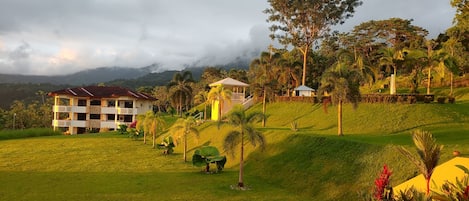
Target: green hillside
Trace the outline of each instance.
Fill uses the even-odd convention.
[[[463,92],[468,89],[459,89],[457,93],[459,101],[457,104],[440,104],[436,103],[428,104],[362,104],[354,111],[350,105],[345,106],[344,115],[344,137],[336,137],[336,107],[332,106],[327,108],[327,114],[322,105],[314,105],[306,103],[277,103],[269,104],[267,108],[268,119],[266,128],[262,129],[267,138],[268,144],[265,151],[261,151],[248,146],[251,152],[249,156],[246,171],[254,179],[266,180],[269,184],[279,185],[290,190],[295,194],[299,194],[314,200],[350,200],[350,196],[357,196],[358,192],[372,189],[374,181],[385,163],[394,171],[391,183],[396,185],[417,174],[417,169],[395,151],[395,145],[404,145],[412,149],[411,131],[417,129],[429,130],[433,133],[438,142],[445,145],[442,156],[442,162],[452,158],[452,151],[457,149],[469,154],[469,147],[465,146],[469,141],[469,98]],[[222,147],[221,141],[229,128],[224,125],[219,131],[215,125],[201,127],[204,134],[200,143]],[[294,132],[289,128],[292,121],[297,121],[299,125],[299,131]],[[236,168],[237,155],[228,162],[229,166]],[[257,105],[251,110],[261,110],[261,105]]]
[[[358,200],[358,192],[370,192],[374,181],[385,163],[392,169],[391,185],[396,185],[417,174],[417,169],[395,151],[395,145],[403,145],[413,150],[410,134],[413,129],[423,129],[431,131],[439,143],[445,146],[442,153],[441,162],[449,160],[453,150],[460,150],[463,156],[469,156],[469,103],[468,88],[462,88],[457,91],[457,104],[362,104],[354,111],[349,104],[344,109],[344,137],[336,137],[336,106],[328,106],[326,114],[322,105],[315,105],[307,103],[276,103],[268,104],[267,111],[269,117],[266,128],[260,128],[266,137],[267,143],[265,150],[246,146],[247,156],[245,175],[245,182],[249,190],[245,191],[232,190],[230,185],[236,185],[239,155],[228,155],[228,162],[224,171],[218,174],[206,174],[189,163],[182,163],[182,146],[176,147],[174,155],[164,156],[160,150],[155,150],[139,141],[134,141],[125,136],[116,134],[96,134],[72,136],[59,136],[4,140],[0,140],[0,183],[5,184],[0,190],[0,200],[135,200],[318,200]],[[208,122],[199,126],[200,139],[189,138],[190,157],[197,146],[212,145],[222,150],[222,141],[225,135],[231,128],[227,125],[218,126],[216,122]],[[292,121],[298,121],[299,130],[295,132],[289,128]],[[250,111],[261,110],[261,105],[257,104]],[[442,89],[442,94],[447,93]]]

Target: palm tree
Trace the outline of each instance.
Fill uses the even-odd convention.
[[[444,67],[444,58],[446,54],[443,50],[439,50],[435,51],[434,49],[436,45],[435,41],[431,40],[426,40],[425,42],[427,50],[425,61],[426,66],[428,71],[427,76],[427,94],[430,94],[431,78],[431,72],[435,66],[438,66],[443,65]]]
[[[346,50],[341,50],[339,53],[339,60],[345,61],[351,64],[351,68],[355,69],[360,73],[362,77],[364,82],[368,83],[371,87],[372,83],[376,80],[376,73],[372,68],[372,67],[365,62],[365,60],[362,55],[358,53],[359,52],[355,49],[354,48],[353,52]]]
[[[395,95],[396,91],[396,81],[397,66],[399,62],[404,60],[404,56],[402,51],[401,50],[397,50],[394,48],[385,48],[380,50],[380,51],[382,55],[379,61],[380,66],[392,67],[393,71],[393,77],[391,80],[391,88],[390,93]]]
[[[147,133],[152,135],[152,147],[155,148],[156,146],[155,142],[156,140],[157,135],[161,133],[163,131],[166,124],[164,120],[158,115],[157,115],[152,111],[148,111],[145,116],[144,123],[144,133]]]
[[[140,133],[143,133],[143,143],[146,144],[146,133],[147,135],[146,131],[147,129],[148,131],[148,127],[146,130],[145,120],[146,115],[137,115],[137,118],[136,129],[140,135]]]
[[[190,83],[194,83],[191,72],[190,71],[186,71],[181,74],[182,73],[175,73],[173,78],[167,87],[172,89],[170,95],[172,102],[176,107],[177,112],[179,113],[180,117],[182,117],[183,104],[184,105],[188,106],[191,102],[193,97],[192,93],[193,91],[191,85],[190,87]]]
[[[450,72],[450,92],[449,96],[452,97],[453,95],[453,78],[454,74],[458,74],[459,73],[457,56],[455,52],[461,48],[461,44],[455,37],[451,37],[443,44],[443,48],[449,53],[449,57],[445,60],[445,65],[448,69]]]
[[[200,91],[194,98],[197,100],[195,101],[199,101],[199,102],[204,104],[204,121],[206,120],[207,116],[207,105],[211,104],[210,103],[208,100],[208,92],[206,91]]]
[[[279,66],[278,64],[274,70],[274,71],[278,77],[278,81],[280,85],[281,89],[286,91],[287,96],[291,97],[291,91],[294,87],[298,87],[300,84],[300,77],[302,64],[300,61],[296,61],[298,57],[291,52],[287,51],[283,51],[285,52],[279,54],[281,54],[281,58],[279,61]]]
[[[323,75],[318,93],[321,95],[325,92],[331,94],[331,99],[333,104],[337,104],[338,124],[338,135],[343,137],[342,124],[342,106],[344,102],[351,102],[355,109],[357,106],[360,99],[361,94],[359,89],[362,78],[360,74],[357,70],[353,69],[348,69],[348,63],[343,61],[339,61],[336,65],[326,71]]]
[[[263,101],[263,114],[266,115],[266,102],[268,94],[272,94],[276,85],[277,85],[277,80],[275,76],[277,76],[273,69],[277,69],[276,67],[281,55],[277,53],[269,52],[262,52],[260,57],[253,60],[250,65],[250,71],[253,75],[251,80],[252,86],[256,89],[253,91],[258,91],[258,90],[262,91]],[[265,118],[262,122],[262,126],[265,127]],[[272,51],[272,46],[271,49]]]
[[[227,116],[228,123],[232,125],[235,129],[228,133],[224,140],[224,147],[225,151],[230,152],[234,157],[234,151],[236,146],[240,144],[240,151],[239,174],[238,187],[244,187],[243,177],[244,171],[244,145],[246,139],[251,145],[255,146],[258,144],[263,150],[265,143],[265,139],[261,132],[256,130],[253,125],[253,123],[261,121],[265,116],[260,112],[255,112],[247,114],[246,115],[244,107],[240,105],[236,105],[230,112]]]
[[[413,141],[417,149],[417,152],[419,157],[417,158],[406,149],[402,146],[398,147],[398,151],[405,156],[416,165],[419,170],[423,174],[426,181],[426,194],[428,197],[430,190],[430,180],[433,172],[438,163],[440,156],[441,151],[443,147],[442,145],[438,145],[430,132],[426,131],[416,130],[412,134]]]
[[[180,117],[175,123],[171,129],[173,133],[177,135],[178,137],[176,138],[182,138],[183,146],[183,156],[184,162],[187,162],[187,156],[186,158],[187,148],[187,139],[189,134],[193,134],[197,137],[199,136],[199,132],[196,127],[196,121],[194,117],[190,116],[184,119]]]
[[[224,102],[225,100],[231,103],[231,99],[232,91],[228,89],[226,89],[222,86],[218,86],[211,88],[211,90],[209,92],[207,97],[208,101],[212,103],[212,107],[215,103],[215,101],[218,101],[218,120],[222,120],[221,119],[223,112],[223,108]]]
[[[405,60],[404,65],[411,69],[410,89],[410,93],[418,93],[418,89],[421,78],[422,70],[425,64],[426,53],[427,52],[421,49],[408,49],[406,50],[405,51]]]

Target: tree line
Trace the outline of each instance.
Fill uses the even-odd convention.
[[[433,86],[451,86],[455,79],[463,79],[469,70],[469,26],[466,19],[469,15],[468,4],[465,0],[452,0],[451,4],[456,10],[454,25],[433,39],[428,39],[428,30],[412,24],[410,19],[393,18],[382,20],[373,20],[361,23],[348,32],[331,32],[330,27],[342,23],[355,12],[355,8],[361,5],[361,1],[356,0],[344,1],[301,1],[269,0],[270,6],[264,11],[268,16],[267,21],[271,24],[272,38],[285,46],[280,48],[270,46],[251,62],[248,69],[235,69],[227,70],[223,68],[211,67],[204,68],[199,80],[195,80],[190,71],[175,72],[172,80],[164,86],[140,86],[136,90],[151,94],[159,100],[155,102],[155,111],[171,113],[181,115],[197,105],[208,102],[209,84],[224,78],[230,77],[249,84],[248,94],[261,99],[264,104],[272,100],[277,96],[291,96],[294,89],[302,84],[315,89],[321,89],[321,82],[325,79],[324,75],[334,75],[330,71],[343,68],[355,71],[360,75],[360,79],[356,79],[360,87],[370,89],[382,88],[389,83],[396,88],[390,89],[391,93],[401,92],[408,93],[421,93],[418,89],[424,87],[429,94]],[[1,119],[3,127],[12,128],[11,118],[13,107],[20,107],[21,104],[11,105],[10,111],[3,110]],[[35,108],[31,113],[37,112],[40,104],[32,102],[31,108]],[[30,123],[23,126],[38,125],[37,123]],[[374,93],[379,91],[369,91]]]

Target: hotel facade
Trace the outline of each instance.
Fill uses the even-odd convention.
[[[51,92],[47,95],[54,97],[53,115],[52,125],[55,131],[59,129],[68,134],[80,134],[88,132],[97,132],[101,131],[114,130],[118,129],[121,124],[129,125],[136,120],[136,116],[153,110],[153,102],[158,100],[150,95],[120,87],[112,86],[88,86],[86,87],[69,88]]]

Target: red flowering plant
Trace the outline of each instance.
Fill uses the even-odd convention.
[[[374,197],[376,200],[391,200],[392,198],[392,187],[389,186],[390,177],[392,174],[392,173],[389,169],[386,164],[383,167],[383,169],[379,177],[375,180],[375,184]]]

